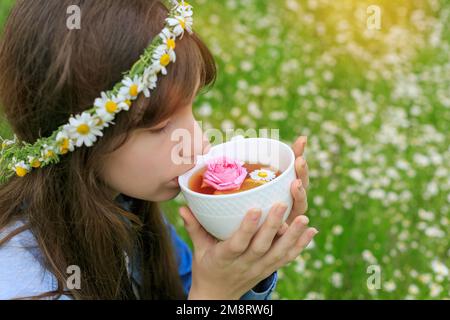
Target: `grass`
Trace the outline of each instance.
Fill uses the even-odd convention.
[[[321,230],[315,242],[294,263],[280,270],[280,278],[274,299],[421,299],[450,298],[448,267],[450,263],[449,231],[450,205],[450,148],[449,124],[450,120],[450,31],[449,20],[450,5],[445,1],[375,1],[381,8],[382,30],[366,30],[366,9],[373,1],[292,0],[256,1],[196,1],[196,3],[196,29],[211,48],[218,62],[220,75],[214,89],[198,98],[195,105],[198,119],[207,127],[225,128],[279,128],[282,139],[291,143],[301,133],[309,136],[307,159],[311,170],[310,207],[308,214],[312,224]],[[186,242],[191,243],[177,215],[177,208],[184,203],[181,197],[162,205]],[[372,264],[381,269],[381,287],[371,290],[367,284]],[[0,5],[0,20],[5,17],[11,1],[2,1]],[[1,129],[8,131],[7,125],[2,124]]]

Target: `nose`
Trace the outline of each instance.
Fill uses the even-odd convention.
[[[211,147],[211,145],[208,138],[202,129],[197,121],[194,121],[194,144],[193,149],[194,147],[194,153],[195,157],[206,154],[208,153]],[[201,136],[201,141],[199,141]]]

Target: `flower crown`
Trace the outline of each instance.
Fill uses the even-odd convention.
[[[115,115],[122,111],[128,111],[140,93],[144,93],[145,97],[150,98],[150,91],[156,88],[158,74],[167,75],[167,67],[170,63],[176,61],[175,49],[176,45],[175,41],[177,37],[183,38],[185,30],[192,34],[193,16],[193,7],[185,1],[172,0],[173,5],[162,31],[145,50],[140,58],[124,76],[123,80],[115,85],[112,90],[101,93],[101,97],[96,99],[92,108],[70,118],[68,123],[55,130],[50,137],[40,138],[33,145],[25,142],[18,143],[15,135],[13,141],[1,138],[2,144],[0,154],[0,183],[4,183],[14,175],[24,177],[34,168],[39,168],[60,162],[60,156],[74,151],[76,147],[90,147],[97,141],[97,137],[103,136],[102,129],[114,124]]]

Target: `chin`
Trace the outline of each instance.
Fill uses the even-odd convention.
[[[166,187],[154,197],[153,196],[151,201],[156,202],[162,202],[171,200],[177,197],[178,195],[181,191],[180,187],[172,187],[170,188]]]
[[[172,192],[172,196],[171,194],[170,197],[166,200],[171,200],[175,198],[180,194],[181,190],[181,189],[182,188],[178,187]]]

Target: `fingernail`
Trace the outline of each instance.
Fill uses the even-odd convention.
[[[302,181],[299,179],[298,182],[299,183],[297,188],[298,188],[299,191],[302,191],[303,187]]]
[[[254,210],[256,211],[252,212],[251,216],[251,220],[254,222],[258,221],[261,215],[261,211],[259,210]]]
[[[294,225],[295,229],[299,231],[303,229],[303,227],[307,225],[309,221],[305,221],[305,220],[301,218],[297,218]],[[302,217],[304,217],[303,215]]]
[[[314,236],[318,234],[320,232],[316,229],[314,229]]]
[[[309,218],[307,216],[303,215],[303,217],[302,215],[300,219],[299,217],[299,223],[305,225],[309,224]]]

